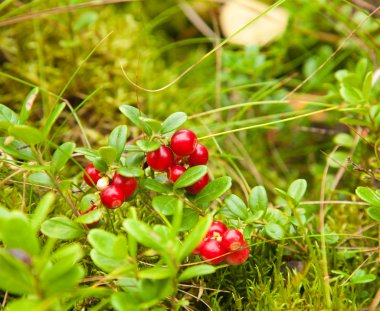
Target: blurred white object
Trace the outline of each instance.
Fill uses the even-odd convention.
[[[261,46],[266,44],[282,35],[287,26],[289,15],[285,9],[281,8],[275,8],[259,18],[244,30],[232,38],[230,42],[247,46],[256,44]],[[270,7],[260,1],[250,0],[226,0],[225,4],[222,6],[220,14],[220,23],[222,31],[226,38],[247,24],[267,9]]]
[[[372,82],[372,86],[374,86],[380,78],[380,69],[376,69],[374,73],[373,74]]]

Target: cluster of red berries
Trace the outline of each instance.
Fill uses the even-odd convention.
[[[137,187],[137,180],[133,177],[125,177],[115,172],[111,181],[109,183],[107,177],[102,177],[102,173],[94,167],[92,163],[85,168],[85,172],[83,176],[86,183],[91,186],[97,186],[100,191],[101,189],[101,200],[104,206],[108,208],[113,209],[120,207],[124,202],[132,197]]]
[[[244,239],[242,234],[239,230],[233,229],[228,229],[224,223],[215,220],[211,225],[206,235],[203,240],[193,252],[193,254],[200,254],[204,260],[212,264],[217,264],[224,261],[232,265],[238,265],[245,262],[249,256],[250,251],[247,243]]]
[[[155,171],[167,172],[168,179],[173,183],[187,170],[185,166],[186,164],[190,167],[207,164],[208,160],[208,151],[206,147],[198,143],[198,139],[194,132],[184,129],[185,130],[180,130],[174,133],[171,139],[170,146],[161,145],[157,150],[147,153],[147,164]],[[206,186],[209,181],[209,175],[206,173],[202,178],[192,185],[185,188],[186,191],[191,194],[196,194],[202,190]]]

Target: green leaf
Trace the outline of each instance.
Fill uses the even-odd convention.
[[[98,157],[93,160],[93,164],[96,169],[102,172],[106,172],[108,170],[108,166],[106,161],[102,157]]]
[[[350,280],[350,283],[353,284],[363,284],[375,281],[377,279],[376,275],[372,274],[367,274],[365,270],[361,269],[358,269],[354,274]]]
[[[7,307],[6,310],[9,311],[18,311],[23,310],[34,311],[38,311],[44,308],[43,307],[44,302],[39,301],[41,300],[36,300],[32,298],[29,299],[25,298],[21,298],[16,300],[12,300],[11,302],[7,303]]]
[[[84,224],[93,224],[99,222],[102,217],[102,210],[98,208],[97,208],[93,210],[76,218],[75,220],[77,223]]]
[[[39,92],[39,88],[38,87],[34,87],[29,93],[23,102],[22,107],[20,112],[19,123],[19,124],[23,124],[29,117],[35,100]]]
[[[154,280],[165,279],[173,276],[176,272],[175,270],[167,268],[157,266],[155,267],[143,270],[140,270],[138,273],[138,277],[142,279],[150,279]]]
[[[144,176],[144,172],[140,167],[134,166],[136,167],[120,167],[117,171],[119,174],[125,177],[140,177]]]
[[[370,123],[364,120],[357,119],[355,118],[346,117],[339,119],[339,123],[340,122],[344,124],[350,125],[367,126],[371,126]]]
[[[98,152],[101,158],[109,165],[113,163],[117,158],[117,151],[115,147],[105,146],[104,147],[100,147],[98,150]]]
[[[165,119],[161,126],[161,134],[165,134],[171,132],[175,130],[179,127],[184,123],[186,122],[187,118],[187,117],[186,113],[182,112],[176,112],[172,114],[166,119]]]
[[[75,153],[76,152],[82,155],[86,156],[86,158],[90,159],[91,162],[97,157],[99,156],[99,153],[95,150],[88,148],[83,147],[79,147],[75,149]]]
[[[250,193],[248,201],[248,206],[252,212],[254,214],[249,217],[250,222],[252,222],[258,219],[259,219],[265,215],[268,205],[268,200],[266,191],[264,187],[262,186],[255,186]]]
[[[199,204],[208,203],[218,198],[228,190],[230,189],[232,183],[231,182],[231,178],[227,176],[223,176],[225,177],[220,177],[214,180],[209,183],[197,194],[195,198],[195,202]]]
[[[85,270],[80,266],[74,266],[64,274],[57,278],[53,282],[49,280],[44,280],[42,286],[46,295],[60,294],[61,295],[66,291],[72,291],[76,290],[77,285],[81,279],[85,276]]]
[[[10,127],[9,126],[8,132],[9,130],[9,134],[22,141],[29,145],[39,144],[40,143],[44,141],[44,137],[43,133],[39,130],[33,127],[25,125],[14,125]]]
[[[182,221],[180,226],[179,231],[187,231],[193,228],[196,224],[199,218],[199,214],[197,212],[190,208],[184,208],[183,210],[182,217]]]
[[[23,142],[17,140],[13,140],[13,141],[9,143],[7,142],[6,144],[6,138],[4,137],[0,137],[0,147],[2,151],[6,153],[15,158],[23,160],[32,161],[36,161],[36,159],[30,147],[26,146]]]
[[[347,102],[354,105],[363,103],[364,100],[362,92],[358,89],[349,85],[343,84],[340,88],[340,93],[343,99]]]
[[[285,233],[284,234],[284,229],[279,225],[275,223],[269,223],[271,224],[266,224],[264,227],[264,233],[269,237],[276,240],[279,240],[283,238]]]
[[[363,83],[362,92],[365,99],[366,100],[368,101],[370,97],[372,86],[373,74],[372,72],[368,72],[365,77]]]
[[[307,188],[307,184],[306,180],[302,179],[298,179],[291,183],[291,184],[288,189],[288,194],[298,203],[300,202],[303,197],[305,193]]]
[[[198,165],[200,166],[195,166],[188,169],[178,178],[174,184],[174,189],[184,188],[185,187],[192,185],[199,180],[204,176],[207,174],[207,166],[203,165]]]
[[[108,143],[110,147],[114,147],[116,151],[116,161],[119,161],[125,147],[128,135],[128,129],[126,125],[120,125],[115,128],[111,133],[108,140]]]
[[[375,206],[380,208],[380,195],[379,195],[373,190],[367,187],[358,187],[355,192],[357,196],[363,200],[371,205]]]
[[[233,214],[237,217],[244,220],[248,217],[248,212],[246,204],[237,196],[233,194],[230,194],[229,196],[225,198],[224,202],[226,203],[227,207],[230,211]]]
[[[56,105],[53,109],[49,115],[44,127],[43,128],[43,134],[46,138],[50,132],[52,127],[56,122],[58,118],[64,109],[66,105],[64,102],[63,103]]]
[[[44,172],[36,172],[38,173],[33,173],[29,175],[28,174],[27,181],[28,183],[40,185],[49,187],[53,188],[55,186],[54,184],[48,175]]]
[[[7,248],[15,248],[23,250],[31,255],[36,255],[39,253],[40,247],[36,234],[31,224],[25,215],[21,213],[17,212],[11,212],[7,218],[1,220],[1,224],[0,228],[1,234],[2,239]]]
[[[178,278],[178,282],[182,282],[186,280],[188,280],[192,278],[205,275],[214,273],[217,270],[214,266],[206,264],[201,264],[193,266],[187,268],[182,272]]]
[[[178,256],[178,262],[182,262],[184,258],[191,254],[191,253],[199,244],[202,241],[211,225],[213,219],[211,214],[207,214],[206,216],[200,219],[194,228],[189,234],[184,241],[179,251]]]
[[[149,152],[157,150],[161,145],[160,143],[156,141],[138,140],[137,142],[136,140],[136,144],[142,151],[146,152]]]
[[[165,242],[166,241],[162,241],[161,237],[154,232],[154,230],[144,223],[140,221],[132,219],[128,219],[123,222],[123,225],[127,232],[141,244],[154,250],[158,251],[166,251]]]
[[[51,171],[54,172],[59,172],[65,165],[69,159],[70,159],[75,148],[75,143],[70,142],[66,142],[61,145],[54,153],[52,157],[51,167]]]
[[[83,196],[80,202],[79,207],[81,211],[81,212],[85,212],[91,208],[93,204],[95,204],[99,199],[99,195],[97,195],[93,193],[90,193]]]
[[[4,292],[8,291],[12,294],[21,295],[34,294],[35,292],[33,284],[33,276],[31,272],[29,267],[27,266],[20,260],[3,249],[0,249],[0,277],[1,281],[0,283],[0,287]]]
[[[139,117],[142,115],[138,109],[132,106],[128,105],[123,105],[119,107],[119,110],[135,125],[140,129],[142,130],[143,128],[143,124]]]
[[[380,208],[378,207],[372,206],[370,207],[366,210],[366,211],[369,216],[374,220],[378,222],[380,222]]]
[[[346,133],[338,133],[334,138],[334,143],[338,145],[340,145],[344,147],[351,148],[354,142],[354,140],[352,136]]]
[[[55,200],[55,196],[54,192],[48,192],[48,193],[44,195],[33,212],[31,222],[34,231],[38,231],[41,224],[46,218],[48,215],[50,211]]]
[[[13,110],[2,104],[0,104],[0,129],[2,128],[7,129],[10,125],[15,124],[16,124],[19,122],[19,118],[15,112]]]
[[[144,179],[140,181],[142,182],[140,183],[144,186],[143,187],[149,190],[151,190],[158,193],[167,193],[171,191],[170,187],[167,185],[163,184],[158,181],[154,179]]]
[[[124,236],[116,236],[116,235],[101,229],[92,229],[88,235],[88,240],[92,247],[97,250],[100,254],[113,258],[117,258],[122,259],[127,255],[127,245],[126,240]]]
[[[90,250],[90,256],[94,264],[98,267],[104,271],[109,273],[119,268],[123,265],[128,263],[125,259],[115,258],[104,255],[95,249]]]
[[[41,229],[42,233],[50,237],[58,239],[66,240],[70,240],[75,239],[85,234],[85,230],[81,226],[75,222],[65,217],[54,217],[42,223]]]
[[[113,308],[117,311],[139,311],[143,309],[139,307],[139,303],[140,301],[130,293],[124,292],[115,292],[111,297],[111,303]]]
[[[152,203],[153,208],[158,211],[165,215],[173,215],[178,205],[178,203],[179,199],[173,196],[163,195],[159,196],[157,196],[153,198]]]

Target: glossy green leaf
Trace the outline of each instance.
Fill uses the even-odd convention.
[[[378,222],[380,222],[380,208],[378,207],[372,206],[370,207],[366,210],[366,211],[369,216],[374,220]]]
[[[123,105],[119,107],[119,110],[135,125],[140,129],[143,129],[143,124],[139,117],[143,114],[135,107],[128,105]]]
[[[217,199],[218,198],[228,190],[230,189],[232,182],[231,183],[231,178],[227,176],[223,176],[225,177],[220,177],[214,180],[209,183],[197,194],[195,198],[195,202],[201,204],[210,202]]]
[[[347,102],[355,105],[363,103],[363,101],[364,101],[362,92],[356,88],[349,85],[343,84],[340,89],[340,93],[343,99]]]
[[[93,204],[95,204],[100,198],[98,197],[100,196],[93,193],[89,193],[85,195],[84,195],[81,200],[79,206],[79,208],[81,212],[85,212],[91,208]]]
[[[76,149],[75,147],[75,152],[85,156],[88,160],[89,158],[92,163],[93,159],[94,159],[99,156],[99,153],[95,150],[89,148],[83,147],[77,147]]]
[[[179,199],[173,196],[163,195],[159,196],[155,196],[152,201],[152,205],[154,209],[160,212],[165,215],[172,215],[176,209],[177,208]]]
[[[184,208],[182,214],[182,221],[179,230],[182,231],[187,231],[193,228],[196,224],[199,218],[199,214],[197,212],[190,208]]]
[[[9,134],[22,141],[29,145],[32,145],[41,143],[44,141],[44,137],[43,133],[39,130],[33,127],[26,125],[14,125],[10,127],[9,126],[8,132],[9,130]]]
[[[88,240],[91,245],[100,253],[106,256],[114,258],[124,258],[127,254],[127,243],[125,237],[121,235],[117,236],[113,234],[102,229],[92,229],[88,235]]]
[[[379,195],[373,190],[367,187],[358,187],[355,192],[357,196],[363,200],[371,205],[375,206],[380,208],[380,195]]]
[[[203,165],[201,165],[197,166],[191,167],[184,172],[175,182],[173,187],[176,189],[183,188],[192,185],[199,180],[205,175],[207,174],[207,166]]]
[[[19,118],[15,112],[13,110],[2,104],[0,104],[0,129],[2,128],[7,129],[10,125],[15,124],[16,124],[19,122]]]
[[[76,222],[82,224],[93,224],[101,220],[102,216],[102,210],[98,208],[97,208],[93,210],[80,216],[75,219]]]
[[[95,265],[104,271],[109,273],[119,268],[123,265],[127,264],[126,260],[118,258],[111,257],[104,255],[95,249],[90,250],[90,255],[92,260]]]
[[[171,191],[170,187],[166,184],[164,184],[154,179],[145,179],[141,180],[141,183],[144,188],[151,190],[158,193],[167,193]]]
[[[373,78],[373,74],[372,72],[368,72],[365,77],[363,83],[362,91],[364,99],[368,101],[371,93]]]
[[[34,87],[28,94],[23,102],[22,107],[20,113],[19,120],[19,124],[23,124],[29,117],[34,103],[37,96],[39,92],[39,88],[38,87]]]
[[[50,177],[44,172],[36,172],[38,173],[33,173],[29,175],[28,174],[27,181],[28,183],[40,185],[49,187],[54,188],[55,185],[54,184]]]
[[[139,302],[140,302],[137,298],[130,293],[126,292],[115,292],[111,297],[111,303],[113,308],[117,311],[139,311],[143,309],[139,307]]]
[[[302,179],[298,179],[291,183],[291,184],[288,189],[288,194],[298,203],[300,202],[303,197],[305,193],[307,188],[307,184],[306,180]]]
[[[338,133],[334,138],[334,143],[341,146],[349,148],[351,148],[354,142],[354,140],[352,136],[346,133]]]
[[[162,241],[161,237],[154,232],[155,231],[143,222],[136,220],[132,219],[128,219],[123,222],[123,225],[127,232],[141,244],[154,250],[159,251],[165,251],[165,241]]]
[[[109,165],[111,165],[117,158],[117,151],[115,147],[105,146],[98,148],[98,152],[101,158]]]
[[[237,217],[244,220],[248,217],[248,210],[246,204],[237,196],[233,194],[230,194],[229,196],[225,198],[224,202],[225,202],[227,207],[230,211],[233,214]]]
[[[50,133],[51,129],[56,122],[59,117],[64,109],[66,105],[64,102],[63,103],[57,104],[53,109],[49,115],[45,123],[45,125],[43,128],[43,135],[46,137]]]
[[[66,291],[72,291],[76,290],[78,282],[85,276],[85,272],[82,266],[77,265],[74,266],[65,273],[58,278],[53,281],[47,280],[43,280],[46,281],[42,283],[42,286],[46,295],[61,294]]]
[[[181,282],[197,277],[214,273],[217,270],[214,266],[206,264],[200,264],[198,265],[192,266],[188,268],[187,268],[182,272],[178,278],[178,281]]]
[[[126,125],[120,125],[115,128],[111,133],[108,140],[108,145],[116,149],[116,161],[119,161],[121,156],[123,152],[127,141],[128,133],[128,129]]]
[[[161,126],[161,133],[164,134],[171,132],[175,130],[181,126],[182,124],[186,122],[187,118],[187,117],[186,113],[182,112],[175,112],[165,119]]]
[[[56,217],[49,219],[42,223],[41,229],[42,233],[50,237],[58,239],[67,240],[71,240],[79,237],[85,234],[85,230],[77,223],[65,217]]]
[[[140,167],[134,166],[136,167],[121,167],[117,170],[120,175],[127,177],[140,177],[144,176],[144,172]]]
[[[156,141],[138,140],[137,142],[136,140],[136,144],[142,151],[146,152],[149,152],[157,150],[161,145],[160,143]]]
[[[157,266],[152,268],[141,270],[139,271],[138,276],[139,278],[144,279],[150,279],[154,280],[165,279],[173,276],[176,272],[175,270],[170,269],[167,267],[161,267]]]
[[[55,201],[55,196],[54,192],[48,192],[48,193],[44,195],[33,212],[31,220],[32,227],[34,231],[38,231],[42,222],[45,220],[51,210],[53,205]]]
[[[278,240],[283,238],[285,234],[284,229],[279,225],[275,223],[269,223],[271,224],[266,224],[264,227],[264,233],[269,237],[273,239]]]
[[[10,292],[12,294],[20,295],[35,294],[35,290],[33,284],[34,283],[33,276],[31,272],[29,267],[20,260],[3,249],[0,249],[0,280],[1,278],[0,287],[1,290]]]
[[[4,137],[0,137],[0,147],[2,151],[17,159],[25,160],[30,161],[36,161],[36,159],[30,147],[25,145],[23,142],[16,140],[11,141],[10,143],[6,142],[6,138]]]
[[[199,244],[203,239],[211,225],[213,219],[211,214],[207,214],[205,217],[201,218],[193,229],[188,235],[185,239],[179,251],[178,256],[178,262],[182,262],[184,258],[191,254],[191,253]]]
[[[11,212],[7,218],[1,220],[1,224],[0,228],[1,234],[2,239],[7,248],[15,248],[23,250],[31,255],[35,255],[39,254],[40,248],[39,241],[37,237],[36,233],[30,222],[24,214],[17,212]]]
[[[101,157],[98,157],[93,160],[93,164],[96,169],[102,172],[106,172],[108,170],[108,166],[106,160]]]
[[[54,172],[58,172],[62,169],[63,169],[68,160],[70,159],[75,148],[75,144],[71,142],[66,142],[61,145],[54,153],[52,157],[51,166],[51,171]]]

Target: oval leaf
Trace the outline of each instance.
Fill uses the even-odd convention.
[[[139,167],[122,167],[117,170],[120,175],[127,177],[141,177],[144,175],[144,171]]]
[[[306,180],[302,179],[298,179],[291,183],[291,184],[288,189],[288,194],[298,203],[300,202],[303,197],[305,193],[307,188],[307,184]]]
[[[374,220],[378,222],[380,222],[380,208],[378,207],[370,206],[372,207],[370,207],[366,210],[368,215]]]
[[[178,281],[181,282],[192,278],[195,277],[201,276],[214,273],[216,270],[217,269],[213,266],[206,264],[201,264],[199,265],[193,266],[188,268],[184,270],[178,278]]]
[[[44,137],[43,133],[39,130],[33,127],[25,125],[14,125],[9,128],[9,134],[22,141],[29,145],[39,144],[40,143],[44,141]]]
[[[98,152],[100,156],[107,164],[111,164],[116,160],[117,156],[117,151],[115,147],[105,146],[98,149]]]
[[[84,229],[77,223],[65,217],[56,217],[49,219],[42,224],[41,229],[42,233],[50,237],[65,240],[69,240],[77,238],[81,236],[85,233]]]
[[[271,224],[266,224],[264,227],[264,231],[266,235],[273,239],[278,240],[283,238],[284,236],[284,230],[280,225],[273,223]]]
[[[252,189],[252,190],[249,196],[249,201],[248,203],[249,207],[253,213],[255,213],[259,211],[266,211],[268,204],[268,200],[266,191],[264,187],[262,186],[257,186]]]
[[[174,189],[177,189],[186,187],[192,185],[199,180],[205,175],[207,174],[207,166],[203,165],[201,165],[197,166],[191,167],[187,170],[178,178],[174,184]]]
[[[200,204],[204,203],[208,203],[218,198],[228,190],[231,186],[231,178],[227,176],[225,176],[216,179],[207,184],[196,196],[195,198],[195,202]]]
[[[116,152],[116,156],[115,161],[119,161],[122,154],[124,150],[124,148],[126,144],[128,133],[128,129],[126,125],[120,125],[115,128],[111,133],[109,137],[108,142],[109,146],[115,148]]]
[[[54,153],[52,157],[51,168],[52,172],[59,172],[64,166],[70,158],[75,148],[75,144],[71,142],[67,142],[67,143],[62,144]]]
[[[154,209],[160,212],[165,215],[173,215],[178,205],[178,203],[179,199],[173,196],[162,195],[160,196],[156,196],[152,201],[152,205]]]
[[[161,126],[161,133],[164,134],[168,133],[175,130],[179,127],[184,123],[186,122],[187,118],[187,117],[186,113],[182,112],[176,112],[172,114],[165,120],[164,121]]]
[[[358,187],[355,192],[362,200],[370,204],[371,205],[378,207],[380,207],[380,196],[373,190],[367,187]]]
[[[227,197],[226,196],[225,202],[227,206],[227,207],[231,212],[233,214],[237,217],[241,219],[246,219],[248,216],[248,211],[246,206],[244,202],[237,196],[233,194],[232,194]]]
[[[140,129],[144,128],[143,127],[142,121],[139,119],[140,115],[142,115],[139,110],[135,107],[128,105],[123,105],[119,107],[119,110],[135,125]]]
[[[136,140],[136,144],[142,151],[146,152],[149,152],[157,150],[161,145],[160,143],[156,141],[138,140],[137,142]]]
[[[167,193],[171,191],[170,187],[154,179],[144,179],[142,180],[141,181],[141,185],[142,184],[144,188],[154,191],[158,193]]]

